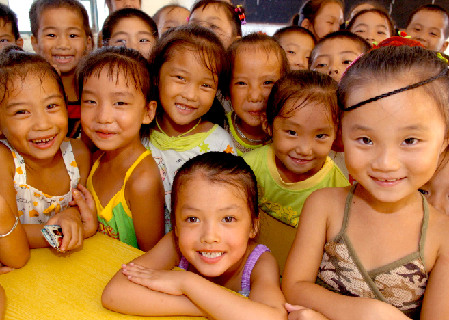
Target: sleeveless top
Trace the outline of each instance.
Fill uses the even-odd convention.
[[[27,184],[26,166],[23,158],[4,138],[0,141],[10,149],[14,160],[15,170],[14,181],[14,185],[16,192],[16,200],[19,218],[22,224],[45,224],[50,218],[68,207],[72,199],[72,190],[77,187],[80,177],[79,170],[77,166],[70,141],[68,140],[63,141],[60,148],[65,166],[70,179],[70,189],[66,194],[57,196],[51,196]]]
[[[368,271],[364,268],[352,246],[351,242],[346,233],[351,203],[356,185],[354,185],[347,196],[343,221],[341,230],[334,239],[325,244],[323,257],[317,276],[316,283],[331,291],[350,296],[374,298],[390,304],[394,306],[413,319],[419,319],[422,302],[427,282],[428,276],[424,263],[424,249],[428,217],[428,206],[425,197],[423,197],[423,216],[419,246],[419,250],[384,266]]]
[[[138,245],[133,222],[132,214],[127,204],[125,197],[125,187],[128,180],[136,166],[146,157],[152,153],[148,150],[147,150],[142,153],[126,172],[123,184],[121,188],[109,201],[105,207],[103,207],[93,187],[92,178],[100,162],[101,156],[95,161],[87,180],[86,186],[93,196],[95,202],[98,218],[98,231],[111,237],[117,239],[138,249]]]
[[[252,251],[248,257],[246,262],[244,268],[241,280],[241,289],[240,294],[248,298],[250,291],[250,284],[251,274],[254,267],[261,255],[265,252],[270,251],[269,248],[262,244],[258,244]],[[188,270],[189,263],[185,257],[182,256],[178,267],[184,270]]]

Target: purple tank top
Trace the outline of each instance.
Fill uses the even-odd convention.
[[[239,293],[247,297],[249,296],[250,290],[250,280],[252,271],[256,263],[261,255],[265,252],[270,251],[269,248],[262,244],[258,244],[252,251],[248,257],[247,261],[246,261],[241,280],[241,290]],[[186,258],[182,256],[178,267],[188,271],[189,263]]]

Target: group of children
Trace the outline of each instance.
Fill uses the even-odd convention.
[[[23,52],[15,15],[5,6],[0,6],[0,20],[6,46],[0,54],[0,269],[3,274],[26,264],[32,248],[50,247],[40,231],[46,225],[60,225],[64,238],[58,250],[65,253],[82,246],[83,239],[100,232],[147,252],[126,265],[113,277],[105,289],[101,301],[106,308],[126,314],[153,316],[203,316],[215,319],[449,319],[447,271],[449,267],[448,211],[449,73],[445,50],[449,33],[449,14],[439,6],[429,4],[413,12],[406,29],[413,39],[394,37],[395,27],[386,10],[371,1],[353,9],[349,22],[343,23],[343,4],[338,0],[307,0],[290,26],[278,30],[273,37],[259,33],[242,36],[243,9],[221,0],[199,0],[190,11],[174,4],[164,7],[152,18],[140,10],[139,0],[108,1],[111,13],[101,31],[96,49],[85,9],[77,0],[36,0],[30,10],[33,53]]]

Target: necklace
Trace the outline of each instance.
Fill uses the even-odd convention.
[[[190,133],[196,129],[199,125],[201,122],[201,116],[198,121],[192,128],[185,132],[178,135],[170,138],[179,138],[184,136]],[[158,128],[162,133],[168,136],[162,129],[159,124],[157,119],[157,117],[155,121]]]
[[[242,131],[240,129],[237,124],[237,116],[235,112],[234,115],[233,119],[234,123],[234,126],[238,134],[243,138],[252,143],[256,143],[259,144],[264,142],[266,140],[264,139],[253,139],[246,137]]]

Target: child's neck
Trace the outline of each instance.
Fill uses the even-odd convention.
[[[260,144],[268,140],[268,136],[263,130],[261,125],[257,126],[251,126],[240,120],[240,118],[235,115],[232,120],[234,122],[234,126],[235,130],[240,137],[246,142],[250,144]]]
[[[125,146],[121,148],[119,148],[112,150],[105,150],[101,158],[101,165],[107,164],[117,169],[122,168],[129,168],[134,162],[146,149],[142,144],[139,135],[135,139]]]
[[[172,137],[187,136],[197,133],[202,132],[203,127],[201,118],[195,120],[190,123],[183,125],[178,124],[171,119],[167,115],[163,115],[160,117],[156,118],[157,124],[158,129],[160,130],[168,136]]]
[[[67,96],[68,101],[78,101],[78,96],[75,90],[74,83],[74,72],[70,72],[68,73],[63,73],[61,74],[61,78],[64,88],[64,90]]]

